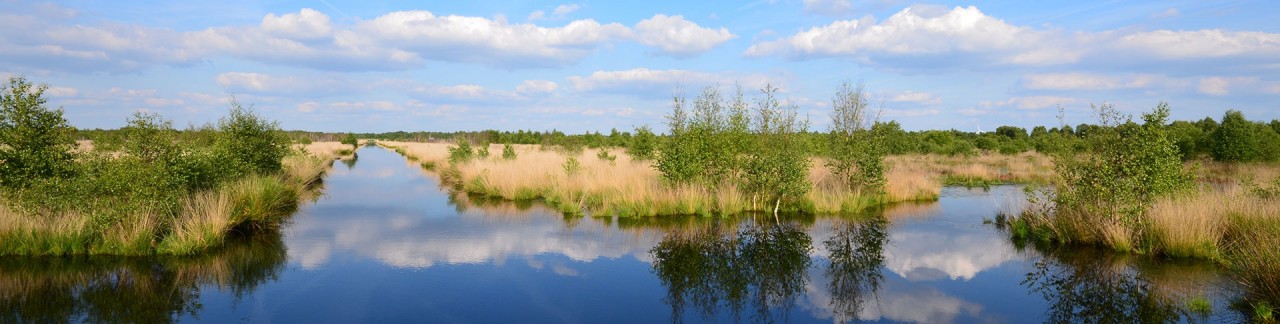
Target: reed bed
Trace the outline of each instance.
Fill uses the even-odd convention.
[[[636,161],[619,149],[586,149],[579,153],[568,153],[543,148],[537,145],[515,145],[516,159],[508,160],[499,156],[503,145],[491,144],[489,157],[454,165],[448,163],[448,148],[453,145],[445,143],[379,142],[379,144],[394,150],[429,169],[439,169],[442,181],[459,191],[516,200],[542,199],[563,212],[576,213],[583,211],[603,215],[647,216],[677,214],[729,214],[770,209],[762,200],[747,196],[732,182],[709,188],[695,185],[668,186],[663,183],[661,175],[653,166],[651,161]],[[853,212],[884,203],[936,199],[942,184],[939,176],[892,169],[886,175],[888,184],[885,195],[873,195],[850,190],[839,182],[821,160],[813,159],[808,177],[814,188],[789,210],[819,213]],[[566,165],[571,158],[578,162],[577,168],[567,172]]]
[[[886,164],[890,169],[911,174],[924,174],[940,177],[946,185],[980,186],[1004,183],[1050,183],[1055,180],[1054,165],[1051,157],[1035,152],[1026,152],[1014,155],[1007,155],[990,153],[972,156],[959,155],[953,156],[930,154],[913,154],[886,157]]]

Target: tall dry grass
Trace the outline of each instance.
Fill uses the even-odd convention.
[[[885,162],[890,169],[911,174],[924,174],[938,177],[947,184],[974,185],[997,183],[1052,183],[1056,177],[1051,157],[1035,152],[1026,152],[1015,155],[995,154],[991,153],[973,156],[950,156],[931,154],[913,154],[887,157]]]
[[[610,159],[599,159],[600,149],[587,149],[577,154],[544,149],[537,145],[515,145],[517,159],[505,160],[498,154],[503,147],[498,144],[489,145],[490,157],[456,165],[448,165],[448,148],[453,145],[444,143],[378,142],[418,163],[441,168],[441,179],[459,190],[514,200],[543,199],[564,212],[590,211],[595,214],[612,214],[645,216],[675,214],[731,214],[747,211],[768,209],[762,200],[747,196],[734,184],[728,183],[710,188],[699,186],[677,186],[673,188],[663,184],[660,173],[654,168],[651,161],[634,161],[620,149],[605,149]],[[820,160],[814,159],[808,177],[813,187],[796,208],[809,212],[828,213],[860,210],[870,206],[891,202],[937,199],[942,184],[940,177],[892,169],[887,174],[886,196],[876,196],[847,189]],[[565,163],[571,157],[579,161],[579,169],[571,174],[564,170]]]

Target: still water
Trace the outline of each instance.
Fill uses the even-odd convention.
[[[999,322],[1236,322],[1244,319],[1230,307],[1238,289],[1212,265],[1165,262],[1085,249],[1056,249],[1017,245],[985,220],[993,219],[1001,206],[1021,198],[1021,189],[1010,185],[983,189],[945,188],[938,202],[895,206],[865,215],[790,217],[776,223],[772,216],[623,218],[567,217],[533,203],[498,202],[448,194],[433,176],[384,148],[363,148],[356,163],[336,164],[325,181],[324,195],[301,208],[279,235],[262,235],[239,240],[216,252],[194,258],[0,257],[0,322],[371,322],[834,322],[867,321],[931,323]]]

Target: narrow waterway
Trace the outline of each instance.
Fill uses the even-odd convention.
[[[0,257],[0,322],[86,321],[131,322],[413,322],[521,323],[536,322],[830,322],[869,321],[935,323],[970,322],[1116,321],[1233,322],[1243,319],[1230,306],[1235,290],[1219,269],[1205,264],[1164,262],[1088,249],[1055,249],[1016,245],[986,220],[993,219],[1002,205],[1022,198],[1019,186],[1001,186],[985,189],[946,188],[936,203],[899,205],[863,215],[774,218],[746,216],[727,218],[685,217],[637,218],[567,217],[533,203],[500,202],[447,194],[434,176],[389,150],[363,147],[356,162],[336,164],[325,180],[323,195],[296,213],[280,234],[240,240],[219,251],[195,258]]]

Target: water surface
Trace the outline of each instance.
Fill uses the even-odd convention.
[[[1087,249],[1056,249],[1017,245],[988,223],[1006,202],[1021,199],[1021,189],[1010,185],[985,189],[945,188],[938,202],[901,205],[859,215],[785,217],[777,223],[772,216],[622,218],[565,216],[532,202],[512,203],[448,194],[433,176],[386,149],[363,148],[358,161],[336,165],[325,180],[323,197],[301,208],[280,233],[238,240],[222,250],[194,258],[3,257],[0,265],[0,322],[44,321],[355,322],[833,322],[866,321],[933,323],[971,322],[1114,321],[1239,321],[1241,316],[1229,308],[1236,289],[1211,265],[1161,262]],[[1190,299],[1207,300],[1213,309],[1208,314],[1188,309]]]

